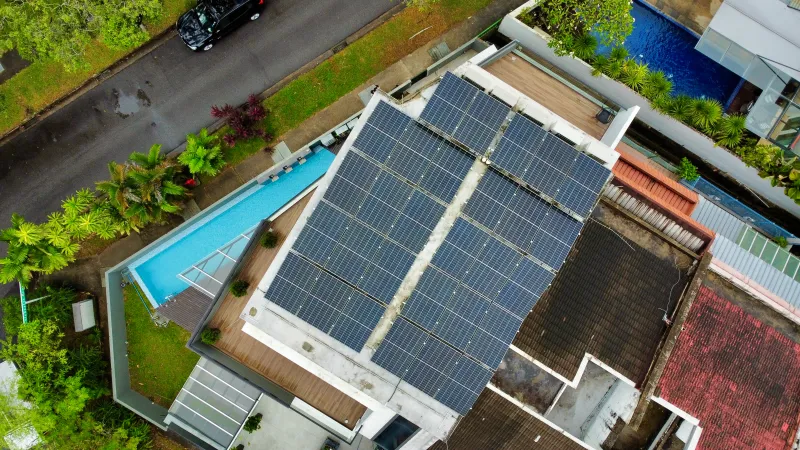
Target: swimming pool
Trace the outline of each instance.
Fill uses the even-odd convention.
[[[236,241],[238,237],[256,227],[262,220],[271,216],[324,175],[335,156],[327,150],[321,150],[308,156],[304,164],[295,166],[291,172],[281,175],[278,180],[259,184],[254,181],[233,195],[195,216],[172,236],[150,250],[143,256],[127,267],[156,308],[170,297],[188,288],[190,284],[178,276],[226,244],[232,245],[234,251],[242,252],[247,241]]]
[[[713,98],[725,104],[738,85],[741,78],[693,48],[700,39],[692,33],[637,1],[633,1],[632,15],[635,20],[632,34],[626,40],[624,45],[631,57],[640,62],[646,63],[651,70],[661,70],[672,80],[674,94],[685,94],[695,97]],[[610,53],[610,48],[601,46],[600,52],[606,54]]]

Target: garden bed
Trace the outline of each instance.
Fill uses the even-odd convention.
[[[169,323],[166,327],[158,327],[152,322],[146,306],[137,294],[135,285],[130,284],[124,288],[124,298],[128,345],[128,361],[130,373],[131,388],[167,409],[176,397],[198,361],[200,357],[185,346],[191,334],[173,323]]]

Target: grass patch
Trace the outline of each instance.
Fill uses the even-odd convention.
[[[277,138],[297,126],[402,58],[488,5],[492,0],[443,0],[425,14],[413,8],[406,9],[310,71],[302,75],[264,101],[265,107],[270,111],[265,124],[267,131]],[[267,144],[260,140],[253,140],[239,143],[232,148],[225,148],[227,162],[234,165],[263,148]],[[413,36],[428,27],[423,33]]]
[[[185,347],[191,334],[172,322],[165,328],[156,327],[151,320],[146,308],[140,299],[133,285],[129,284],[124,291],[124,297],[128,344],[128,352],[131,383],[132,388],[158,404],[168,408],[177,395],[199,359],[198,355]]]
[[[88,65],[87,69],[71,72],[66,71],[59,62],[34,62],[15,75],[0,86],[0,134],[6,133],[81,85],[89,79],[107,68],[132,50],[122,51],[112,50],[98,42],[88,45],[86,57]],[[160,19],[153,23],[145,24],[152,38],[173,24],[182,13],[195,4],[195,0],[164,0],[164,11]]]

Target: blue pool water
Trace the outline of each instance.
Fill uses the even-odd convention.
[[[693,48],[699,39],[691,33],[637,1],[633,1],[632,15],[635,20],[632,34],[626,39],[625,46],[631,57],[640,62],[645,62],[651,70],[662,70],[673,82],[673,92],[677,94],[685,94],[695,97],[713,98],[725,104],[740,81],[738,76]],[[607,54],[611,48],[601,47],[600,51]]]
[[[290,173],[281,175],[277,181],[251,187],[242,191],[236,196],[226,199],[223,204],[212,208],[198,216],[179,233],[151,250],[147,255],[134,263],[129,267],[152,301],[158,304],[163,303],[168,296],[176,294],[188,287],[187,283],[178,278],[179,274],[230,241],[272,215],[318,179],[324,175],[335,156],[327,150],[322,150],[308,157],[305,164],[296,166]]]

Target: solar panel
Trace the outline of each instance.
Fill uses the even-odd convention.
[[[562,208],[587,218],[610,174],[605,167],[481,90],[457,76],[447,72],[416,122],[386,102],[379,102],[367,120],[266,293],[268,299],[356,351],[360,351],[393,298],[475,162],[475,155],[483,155],[497,142],[491,156],[494,167],[487,170],[405,302],[401,312],[372,356],[372,361],[460,414],[466,414],[500,363],[524,319],[554,279],[583,225]],[[471,151],[467,152],[450,141],[454,139]],[[450,134],[449,141],[438,133]]]
[[[419,252],[423,249],[431,233],[472,165],[471,157],[414,122],[389,104],[379,103],[357,137],[326,190],[322,200],[315,208],[265,296],[301,319],[359,352],[383,313],[386,304],[391,302]]]
[[[384,306],[356,291],[342,280],[320,269],[294,252],[290,252],[264,297],[297,316],[316,328],[328,334],[356,351],[360,351],[385,310]]]

